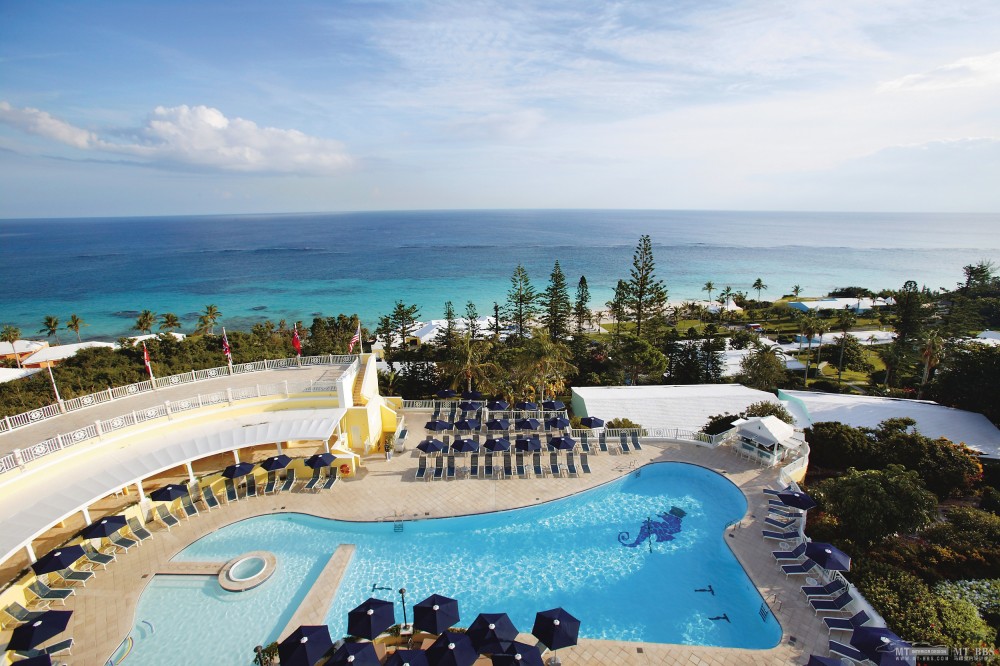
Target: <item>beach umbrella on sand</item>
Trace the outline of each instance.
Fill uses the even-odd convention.
[[[515,403],[514,407],[519,410],[532,411],[537,411],[538,407],[537,403],[528,401],[521,401]]]
[[[428,439],[420,442],[417,446],[418,449],[425,453],[435,453],[439,452],[444,448],[444,444],[440,440],[434,439]]]
[[[565,409],[565,404],[560,401],[556,400],[552,400],[548,401],[543,401],[542,404],[543,409],[547,411],[556,411]]]
[[[503,652],[495,653],[491,655],[493,666],[544,666],[544,662],[538,647],[516,641],[512,641],[506,647]]]
[[[463,391],[461,395],[463,400],[483,400],[483,394],[478,391],[473,390],[471,391]]]
[[[322,453],[318,454],[315,454],[306,459],[304,464],[309,467],[314,469],[319,468],[328,467],[333,464],[335,458],[333,454],[329,453]]]
[[[111,535],[119,531],[125,527],[127,523],[125,516],[119,515],[111,515],[105,517],[89,526],[83,530],[82,535],[85,538],[92,539],[106,537]]]
[[[487,408],[492,411],[505,411],[509,409],[510,405],[509,403],[501,399],[497,399],[487,403]]]
[[[459,408],[464,411],[476,411],[482,408],[482,403],[473,401],[464,401],[459,403]]]
[[[561,608],[561,606],[553,609],[536,613],[532,634],[550,649],[555,650],[576,645],[580,626],[580,621]]]
[[[426,654],[420,650],[397,650],[396,652],[388,656],[384,666],[430,666]]]
[[[428,662],[431,666],[471,666],[479,656],[470,638],[465,634],[446,632],[438,637],[426,651]]]
[[[540,440],[537,436],[523,437],[517,437],[515,441],[515,448],[517,451],[530,452],[540,451],[542,448]]]
[[[520,430],[534,430],[538,428],[540,423],[538,419],[532,418],[524,418],[516,421],[515,423],[515,427]]]
[[[328,627],[324,625],[301,625],[277,646],[281,666],[315,666],[316,662],[328,653],[333,646]]]
[[[570,424],[570,420],[563,416],[558,416],[547,420],[545,422],[548,427],[555,429],[562,429],[567,428]]]
[[[82,546],[76,545],[62,547],[45,555],[32,564],[32,570],[38,575],[58,571],[69,568],[72,564],[85,556]]]
[[[333,655],[326,663],[326,666],[380,666],[380,662],[373,643],[367,642],[358,642],[356,643],[344,643]]]
[[[486,426],[487,430],[498,430],[505,431],[509,429],[510,425],[510,421],[504,417],[499,419],[491,419],[486,422]]]
[[[560,450],[573,450],[576,445],[576,441],[570,437],[565,436],[549,438],[548,442],[548,446],[553,449]]]
[[[14,629],[11,635],[9,643],[5,649],[10,650],[31,650],[65,630],[73,611],[47,610],[31,621],[21,625]]]
[[[413,606],[413,625],[415,629],[439,635],[459,622],[460,618],[457,600],[436,594],[432,595]]]
[[[481,654],[490,654],[503,651],[506,643],[515,640],[519,632],[515,627],[506,613],[480,613],[467,630],[466,634],[472,641],[477,651]]]
[[[395,623],[394,610],[394,603],[374,598],[369,598],[359,606],[349,611],[348,616],[348,634],[372,640]]]
[[[820,542],[811,542],[806,545],[805,556],[812,560],[825,569],[833,571],[850,571],[851,557],[831,544]]]
[[[435,420],[425,423],[425,429],[431,431],[438,432],[443,431],[450,430],[454,427],[452,423],[441,420]]]
[[[478,451],[479,447],[479,443],[472,439],[466,438],[455,439],[450,448],[456,452],[465,453]]]
[[[259,464],[261,468],[267,471],[277,471],[286,468],[290,463],[292,459],[288,456],[280,453],[279,455],[273,456],[266,459]]]
[[[506,451],[510,450],[511,446],[509,439],[503,438],[488,438],[484,444],[484,448],[489,451],[494,452]]]
[[[604,422],[602,419],[595,417],[588,416],[581,418],[581,425],[588,428],[596,428],[604,426]]]
[[[436,395],[438,398],[447,399],[456,397],[458,395],[456,391],[452,389],[444,389],[437,392]]]
[[[223,476],[227,478],[234,479],[239,478],[248,474],[252,471],[254,465],[244,462],[243,462],[226,467],[223,471]]]
[[[476,430],[481,426],[480,422],[476,419],[462,419],[457,421],[454,426],[456,430],[463,431],[469,431]]]
[[[785,491],[778,493],[777,497],[787,506],[803,510],[810,510],[818,505],[809,495],[800,491]]]
[[[906,661],[896,657],[897,648],[910,648],[910,644],[904,641],[897,635],[887,628],[862,626],[855,629],[850,637],[850,643],[869,658],[873,662],[882,666],[893,664],[906,663]]]
[[[149,496],[153,501],[169,502],[183,497],[189,495],[189,491],[185,486],[177,484],[169,484],[169,485],[159,488],[151,492]]]

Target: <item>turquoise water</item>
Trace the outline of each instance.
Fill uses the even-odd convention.
[[[561,605],[581,620],[581,635],[589,638],[768,649],[779,642],[782,630],[770,612],[761,613],[762,599],[724,541],[725,524],[742,517],[747,507],[743,494],[724,477],[700,467],[676,463],[649,465],[622,479],[568,498],[530,508],[457,518],[407,522],[402,533],[395,533],[392,523],[348,523],[289,513],[250,519],[215,532],[182,551],[175,559],[225,561],[250,550],[269,550],[277,554],[278,568],[271,580],[247,593],[225,593],[213,578],[157,576],[142,595],[136,614],[135,647],[125,663],[154,666],[198,662],[199,655],[213,654],[213,663],[245,666],[252,658],[252,646],[275,640],[335,549],[344,542],[358,547],[326,618],[334,638],[345,634],[347,612],[370,596],[395,601],[397,621],[403,621],[397,589],[407,588],[408,617],[412,618],[412,605],[434,592],[458,599],[465,626],[480,612],[507,612],[519,630],[530,632],[535,612]],[[674,506],[686,512],[671,540],[627,546],[620,543],[620,534],[628,531],[630,544],[649,516],[656,524]],[[715,594],[695,591],[711,586]]]

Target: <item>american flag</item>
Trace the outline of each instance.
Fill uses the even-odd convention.
[[[361,332],[360,322],[356,332],[352,337],[349,342],[348,354],[352,353],[354,345],[360,342]]]
[[[301,356],[301,341],[297,329],[297,324],[293,324],[293,328],[292,347],[296,350],[297,356]]]
[[[223,352],[227,359],[227,361],[231,366],[232,360],[232,354],[231,349],[226,333],[224,326],[223,329],[222,340]]]

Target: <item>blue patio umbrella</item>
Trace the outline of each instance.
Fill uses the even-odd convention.
[[[849,642],[876,664],[883,665],[902,663],[906,663],[905,659],[901,661],[896,655],[897,649],[910,648],[910,644],[904,641],[897,635],[887,628],[862,626],[854,629]]]
[[[482,408],[482,403],[474,401],[464,401],[459,403],[459,408],[464,411],[476,411]]]
[[[432,595],[413,606],[413,625],[415,629],[439,635],[459,622],[460,618],[457,600],[436,594]]]
[[[595,428],[604,426],[604,422],[602,419],[595,417],[588,416],[581,418],[581,425],[588,428]]]
[[[435,420],[425,423],[425,429],[431,431],[439,432],[453,429],[453,424],[442,420]]]
[[[495,418],[487,421],[485,425],[486,425],[487,430],[499,430],[504,431],[509,429],[510,425],[510,421],[505,418],[501,418],[497,419]]]
[[[825,657],[813,655],[810,655],[809,661],[807,662],[806,666],[843,666],[842,660],[838,657]]]
[[[508,451],[511,447],[510,439],[502,438],[490,438],[485,441],[484,446],[485,449],[492,452]]]
[[[491,656],[493,666],[544,666],[544,662],[538,647],[516,641],[511,641],[505,648],[503,652],[493,653]]]
[[[831,544],[820,542],[809,542],[806,547],[805,555],[809,558],[825,569],[833,571],[850,571],[851,557]]]
[[[475,390],[470,391],[463,391],[461,395],[463,400],[482,400],[484,395],[480,392]]]
[[[565,404],[560,401],[556,400],[551,400],[549,401],[543,401],[542,404],[543,409],[549,411],[554,411],[561,410],[565,409]]]
[[[52,659],[48,654],[42,653],[28,659],[17,661],[18,666],[52,666]]]
[[[395,623],[394,608],[393,602],[373,598],[369,598],[361,604],[348,612],[348,634],[372,640]]]
[[[456,452],[465,453],[478,451],[479,447],[479,443],[472,439],[466,438],[461,438],[455,440],[450,447]]]
[[[320,453],[319,454],[315,454],[306,459],[304,464],[309,467],[314,469],[319,468],[328,467],[333,464],[335,457],[332,453]]]
[[[41,644],[64,631],[73,612],[68,610],[63,611],[55,610],[47,610],[31,621],[21,625],[14,629],[11,635],[9,643],[5,649],[10,650],[29,650],[35,648]]]
[[[548,446],[553,449],[562,450],[573,450],[576,446],[576,441],[570,437],[566,436],[552,437],[548,441]]]
[[[487,408],[492,411],[505,411],[509,409],[510,405],[509,403],[501,399],[497,399],[491,401],[487,403]]]
[[[469,431],[476,430],[481,426],[480,421],[476,419],[467,418],[459,420],[455,424],[455,429],[461,431]]]
[[[435,453],[439,452],[444,448],[444,444],[440,440],[434,439],[428,439],[420,442],[417,446],[418,449],[425,453]]]
[[[520,401],[515,403],[514,407],[519,410],[532,411],[537,411],[538,407],[537,403],[528,401]]]
[[[809,495],[800,491],[784,491],[777,494],[778,499],[788,506],[803,510],[810,510],[818,505]]]
[[[109,536],[119,531],[125,527],[127,523],[126,517],[121,515],[109,515],[95,522],[83,530],[82,536],[89,539],[100,538]]]
[[[396,652],[388,656],[384,666],[430,666],[426,654],[420,650],[397,650]]]
[[[516,438],[514,447],[516,451],[531,452],[541,451],[542,447],[540,439],[536,436],[526,437],[522,436]]]
[[[456,397],[458,395],[456,391],[452,389],[444,389],[437,392],[436,395],[437,397],[445,399],[452,398]]]
[[[506,643],[515,640],[519,632],[513,624],[506,613],[480,613],[467,630],[466,634],[471,639],[476,650],[481,654],[490,654],[503,651]]]
[[[344,644],[334,652],[330,659],[326,662],[326,666],[380,666],[380,662],[373,643],[367,642],[359,642],[351,643],[349,642]]]
[[[333,646],[328,627],[324,625],[301,625],[279,644],[278,649],[279,658],[282,666],[315,666],[316,662],[327,654]]]
[[[189,495],[189,491],[185,486],[177,484],[168,484],[168,485],[157,489],[151,492],[149,496],[153,501],[169,502],[180,498]]]
[[[546,420],[545,422],[548,427],[555,429],[563,429],[569,427],[570,423],[569,419],[563,416],[558,416]]]
[[[226,467],[223,471],[223,476],[227,478],[234,479],[239,478],[248,474],[253,470],[253,465],[246,462],[243,462]]]
[[[266,471],[277,471],[285,468],[290,464],[291,460],[289,456],[282,454],[270,457],[259,463],[259,466]]]
[[[82,546],[76,545],[62,547],[45,555],[32,564],[32,570],[38,575],[62,570],[68,568],[74,563],[85,556]]]
[[[580,626],[580,621],[561,608],[561,606],[553,609],[536,613],[532,634],[551,650],[555,650],[576,645]]]
[[[478,659],[478,654],[470,638],[465,634],[450,632],[443,632],[425,652],[430,666],[470,666]]]
[[[538,428],[540,423],[538,419],[532,418],[525,418],[519,419],[515,422],[515,428],[522,430],[534,430]]]

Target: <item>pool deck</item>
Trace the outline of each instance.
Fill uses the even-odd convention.
[[[777,470],[757,468],[728,451],[677,443],[647,443],[642,451],[626,455],[591,455],[593,473],[576,478],[422,481],[413,479],[418,460],[410,450],[389,460],[374,457],[365,461],[367,468],[359,478],[341,481],[328,491],[288,493],[242,500],[181,522],[170,531],[153,526],[154,537],[124,554],[68,600],[66,607],[75,611],[65,635],[75,637],[72,664],[102,666],[133,627],[135,607],[143,589],[156,572],[164,570],[173,556],[195,540],[225,526],[253,516],[284,512],[298,512],[346,520],[385,521],[452,516],[528,506],[570,495],[618,478],[649,462],[671,461],[698,464],[723,474],[741,488],[748,498],[748,511],[741,523],[727,530],[726,539],[784,629],[780,645],[768,650],[755,650],[581,639],[579,645],[558,652],[566,665],[697,664],[717,666],[751,664],[803,664],[810,653],[827,654],[828,633],[797,588],[804,583],[795,577],[786,578],[769,554],[778,544],[761,539],[759,531],[768,508],[762,487],[777,487]],[[322,611],[320,599],[314,609],[299,608],[310,617]],[[317,585],[330,600],[336,585]],[[337,567],[329,564],[327,570],[336,575]],[[249,661],[253,645],[246,646]]]

